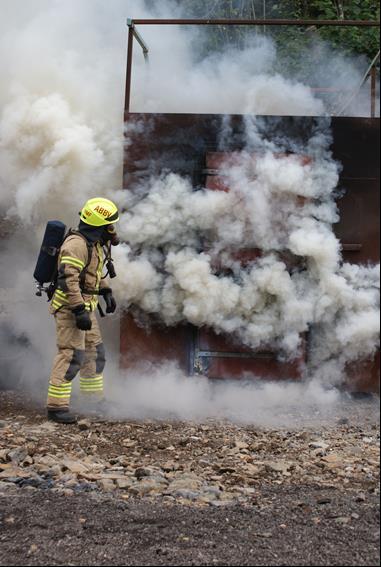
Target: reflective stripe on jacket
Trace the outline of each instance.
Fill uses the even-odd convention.
[[[94,311],[98,304],[98,295],[86,294],[81,290],[98,292],[100,288],[108,287],[102,276],[104,262],[102,246],[99,243],[95,244],[89,249],[86,239],[82,236],[78,234],[72,234],[67,237],[62,246],[58,260],[58,268],[57,287],[52,299],[51,306],[51,312],[54,313],[58,310],[65,309],[72,309],[84,303],[87,310]],[[89,262],[89,250],[91,250],[91,257]],[[81,274],[85,269],[85,275]]]

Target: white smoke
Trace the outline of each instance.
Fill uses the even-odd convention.
[[[347,362],[375,354],[379,332],[379,286],[376,281],[379,267],[371,268],[342,264],[340,245],[332,230],[332,225],[339,220],[334,195],[338,181],[339,167],[329,153],[330,137],[322,132],[317,132],[303,149],[303,155],[284,155],[273,143],[271,150],[264,141],[255,155],[247,152],[237,153],[227,161],[222,171],[229,193],[203,189],[195,192],[190,182],[174,174],[167,174],[151,180],[147,196],[123,216],[120,226],[121,233],[131,246],[116,251],[117,264],[125,266],[116,287],[125,301],[157,316],[168,325],[184,322],[211,327],[219,333],[235,334],[244,344],[252,348],[271,346],[280,349],[289,357],[297,357],[304,335],[312,326],[314,330],[311,370],[324,373],[324,363],[338,362],[334,378],[340,376]],[[234,257],[238,249],[261,249],[261,257],[244,268]],[[139,295],[133,285],[138,270],[142,284]],[[285,256],[292,260],[294,269],[290,271]],[[200,236],[203,240],[205,251],[199,252]],[[158,247],[165,251],[158,254]]]
[[[115,369],[113,374],[120,377],[109,386],[108,395],[113,404],[110,413],[112,417],[178,419],[184,420],[227,419],[240,423],[247,423],[272,427],[276,426],[289,427],[317,424],[322,425],[323,419],[327,424],[331,419],[336,420],[342,403],[345,407],[345,398],[341,399],[337,390],[328,388],[315,381],[304,383],[282,382],[278,383],[270,382],[254,383],[250,380],[237,382],[214,382],[200,376],[195,376],[190,380],[174,363],[164,362],[160,366],[144,363],[129,371],[128,380]]]
[[[107,5],[99,0],[65,0],[31,0],[26,8],[23,0],[3,0],[0,45],[0,71],[2,79],[0,87],[0,196],[2,209],[28,223],[44,223],[46,215],[70,218],[88,196],[101,193],[110,196],[121,184],[124,80],[125,76],[126,16],[150,17],[142,0],[115,0]],[[210,54],[200,62],[194,46],[203,40],[197,28],[146,26],[141,32],[150,48],[150,64],[146,64],[139,47],[135,45],[132,90],[132,110],[146,112],[197,112],[290,115],[322,115],[328,111],[323,101],[315,97],[310,87],[281,76],[274,70],[277,57],[275,46],[269,38],[254,34],[252,42],[242,49],[230,47],[223,54]],[[336,71],[331,77],[339,82],[344,76],[348,88],[349,77],[356,77],[363,71],[341,56],[335,56],[327,67]],[[164,17],[180,15],[170,2],[157,2],[155,15]],[[314,73],[320,78],[322,71],[318,67]],[[366,104],[362,111],[369,112]]]
[[[2,174],[9,182],[5,199],[11,199],[11,206],[8,213],[20,217],[22,221],[32,225],[41,221],[42,214],[56,214],[58,202],[64,211],[72,208],[77,199],[79,187],[82,197],[86,198],[102,192],[112,178],[118,163],[115,155],[117,148],[116,139],[104,140],[103,148],[97,143],[95,131],[83,123],[82,119],[72,113],[67,102],[60,94],[52,94],[45,97],[21,96],[6,107],[0,129],[1,143],[3,149],[1,162]]]
[[[134,78],[131,104],[134,111],[141,112],[175,112],[247,114],[292,115],[324,115],[324,103],[313,96],[310,88],[295,81],[287,80],[274,71],[277,55],[274,45],[270,39],[255,36],[249,45],[243,50],[231,48],[222,54],[208,56],[201,64],[196,65],[188,46],[183,41],[184,32],[180,30],[169,33],[162,29],[153,33],[149,28],[144,28],[144,36],[148,38],[146,43],[155,45],[150,56],[149,65],[145,64],[141,57],[137,58]],[[175,41],[179,49],[171,60],[171,68],[169,71],[165,54],[170,52]],[[159,40],[159,49],[155,48]]]
[[[25,333],[33,350],[46,361],[53,349],[51,332],[35,333],[43,318],[43,308],[27,289],[27,273],[32,274],[43,227],[48,219],[57,218],[71,224],[87,197],[102,194],[131,207],[123,216],[119,226],[127,243],[114,250],[119,277],[114,282],[119,301],[129,308],[153,315],[169,326],[185,321],[237,336],[240,341],[253,348],[271,344],[291,357],[298,355],[302,335],[313,325],[311,373],[330,383],[339,378],[347,362],[371,355],[377,346],[378,322],[377,268],[341,265],[340,246],[331,229],[338,219],[333,193],[338,181],[338,166],[330,156],[328,129],[314,134],[306,148],[285,147],[263,140],[255,120],[247,119],[247,146],[222,172],[230,191],[194,190],[189,180],[170,172],[152,178],[139,189],[144,197],[134,205],[136,195],[126,195],[121,189],[123,153],[123,104],[125,71],[126,17],[150,17],[141,0],[103,2],[99,0],[22,2],[3,0],[0,30],[0,211],[18,230],[1,257],[1,287],[6,289],[0,310],[17,337]],[[132,110],[148,112],[188,112],[293,115],[325,115],[329,109],[321,99],[315,97],[309,86],[275,73],[276,49],[270,39],[257,36],[243,49],[234,49],[196,61],[192,42],[201,38],[196,30],[148,27],[142,32],[150,48],[150,64],[145,63],[139,48],[135,48],[132,100]],[[261,248],[262,256],[243,269],[234,253],[243,248]],[[161,1],[156,8],[160,16],[174,16],[173,5]],[[335,58],[336,68],[353,68],[345,58]],[[29,374],[46,373],[46,369],[29,364]],[[298,269],[289,270],[289,263],[300,264]],[[53,330],[51,321],[42,327]]]

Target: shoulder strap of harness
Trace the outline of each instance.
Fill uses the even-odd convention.
[[[85,266],[81,272],[79,281],[81,290],[83,292],[85,285],[86,272],[91,261],[92,254],[93,244],[89,243],[87,240],[80,232],[73,229],[69,229],[65,236],[63,240],[60,249],[62,247],[67,238],[73,235],[80,236],[85,242],[87,246],[88,254],[87,262]],[[54,275],[47,291],[48,301],[50,302],[52,299],[57,287],[58,271],[58,265],[56,264]]]
[[[88,267],[90,264],[92,256],[93,244],[89,242],[88,241],[79,231],[72,229],[70,229],[65,237],[64,241],[70,236],[74,235],[79,236],[84,240],[87,246],[88,254],[87,262],[80,275],[80,285],[82,292],[85,287],[85,280]]]
[[[65,236],[61,245],[61,249],[67,238],[73,235],[80,236],[85,242],[87,246],[88,254],[87,262],[81,273],[79,278],[81,291],[83,291],[85,285],[85,281],[87,269],[91,261],[93,245],[87,241],[87,240],[80,232],[73,229],[69,229]],[[58,269],[58,265],[56,265],[54,276],[48,290],[48,301],[50,301],[54,294],[57,287]]]

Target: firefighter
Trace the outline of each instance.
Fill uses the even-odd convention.
[[[104,402],[103,385],[103,372],[105,365],[105,350],[95,313],[100,295],[105,301],[107,313],[113,313],[116,308],[116,303],[107,279],[103,278],[104,263],[108,261],[107,266],[112,270],[111,245],[118,245],[118,239],[114,225],[119,219],[118,209],[114,203],[104,198],[94,198],[87,202],[81,212],[78,230],[69,232],[63,243],[59,253],[57,282],[50,309],[55,318],[58,351],[54,360],[48,388],[47,409],[48,419],[64,424],[75,423],[77,418],[69,409],[73,378],[80,372],[80,393],[90,401],[94,408],[101,406]]]

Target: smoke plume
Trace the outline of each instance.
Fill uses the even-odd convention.
[[[333,232],[333,224],[339,221],[335,198],[340,168],[329,153],[330,135],[326,126],[313,134],[307,145],[302,148],[271,145],[256,137],[256,156],[247,151],[234,154],[223,171],[228,192],[203,189],[195,191],[190,182],[172,173],[151,179],[147,196],[123,216],[120,226],[121,234],[130,244],[116,251],[116,257],[123,270],[116,285],[125,301],[155,315],[167,325],[190,321],[193,325],[212,327],[216,332],[236,335],[242,343],[254,349],[270,345],[292,358],[298,356],[303,334],[313,327],[315,347],[312,354],[312,367],[324,374],[325,363],[329,363],[333,382],[332,361],[336,360],[339,378],[347,362],[374,354],[379,333],[378,312],[378,285],[379,267],[361,267],[342,263],[340,244]],[[245,267],[235,259],[235,250],[259,248],[262,256]],[[253,138],[254,121],[246,121],[248,146]],[[293,261],[294,269],[290,270],[285,256]],[[200,236],[207,245],[200,253]],[[285,148],[296,153],[284,155]],[[138,279],[142,284],[139,291],[136,287]]]
[[[135,49],[132,101],[132,110],[142,112],[238,113],[246,115],[245,149],[234,154],[234,160],[226,162],[222,174],[229,191],[213,191],[204,187],[194,187],[189,179],[167,171],[148,177],[133,193],[122,191],[123,150],[128,151],[129,135],[122,127],[125,68],[126,17],[151,17],[141,0],[106,3],[96,0],[35,1],[27,3],[3,0],[4,15],[0,23],[0,210],[4,226],[10,227],[10,235],[1,250],[0,326],[7,353],[15,351],[16,370],[33,385],[46,376],[54,352],[52,322],[34,295],[30,282],[45,221],[56,217],[72,226],[85,200],[94,195],[108,196],[127,209],[119,223],[124,242],[114,253],[119,276],[113,285],[121,308],[133,311],[138,318],[146,314],[168,326],[184,322],[213,328],[217,333],[228,333],[250,348],[272,346],[291,359],[299,355],[303,334],[312,328],[310,362],[306,374],[324,385],[339,384],[348,362],[371,356],[377,348],[379,332],[379,267],[343,264],[339,242],[333,234],[333,224],[339,221],[334,197],[341,166],[332,159],[329,119],[312,133],[307,144],[299,148],[291,138],[270,142],[260,133],[257,114],[323,116],[330,113],[330,105],[297,79],[281,76],[275,69],[277,53],[272,39],[257,35],[243,48],[230,47],[220,54],[209,53],[200,60],[194,44],[203,40],[196,29],[146,27],[143,35],[150,48],[150,63],[146,64],[139,49]],[[229,396],[221,395],[220,414],[236,416],[249,391],[236,385],[229,395],[236,400],[229,410]],[[154,378],[130,381],[130,396],[139,408],[142,391],[154,405]],[[352,77],[354,88],[364,69],[338,54],[331,58],[335,68]],[[194,397],[186,393],[180,416],[193,417],[206,388],[194,382]],[[261,256],[243,267],[237,259],[236,251],[253,248],[261,250]],[[311,399],[324,403],[335,398],[308,383]],[[165,379],[166,371],[150,369],[160,386],[169,393],[174,383]],[[169,2],[159,2],[154,16],[175,16],[173,5]],[[265,386],[260,398],[270,408],[271,387]],[[180,378],[175,390],[187,393],[191,385]],[[355,101],[346,112],[369,112]],[[210,404],[202,411],[203,416],[214,413]],[[278,400],[279,386],[273,397]]]

